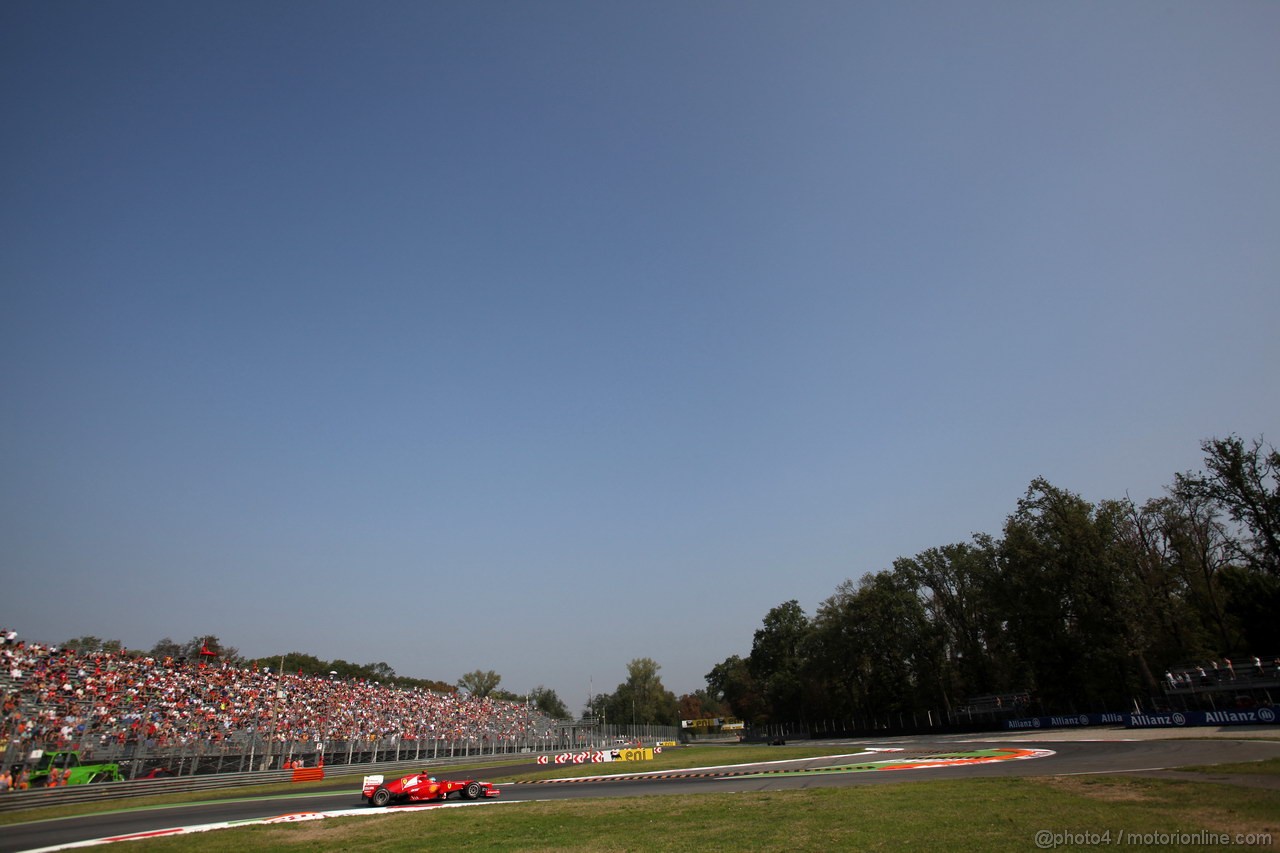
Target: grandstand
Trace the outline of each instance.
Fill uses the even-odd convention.
[[[1218,660],[1172,667],[1164,675],[1163,688],[1168,707],[1189,709],[1215,709],[1237,707],[1272,706],[1275,697],[1280,696],[1280,656],[1267,659],[1257,656],[1246,658],[1224,658],[1220,664]]]
[[[83,653],[15,640],[0,646],[0,727],[6,767],[21,763],[35,750],[75,750],[90,758],[122,762],[130,779],[156,768],[182,774],[351,763],[504,752],[541,751],[561,748],[581,736],[527,704],[393,686],[366,680],[348,680],[239,667],[226,662],[194,663],[105,651]]]

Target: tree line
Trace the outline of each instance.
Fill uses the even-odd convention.
[[[720,661],[707,675],[706,708],[756,722],[799,721],[957,708],[973,697],[1027,692],[1046,713],[1125,709],[1158,694],[1165,668],[1233,655],[1280,654],[1280,455],[1273,446],[1233,437],[1203,441],[1204,471],[1177,475],[1163,495],[1139,505],[1127,498],[1091,502],[1042,478],[1034,479],[1004,524],[1001,537],[977,533],[969,541],[938,546],[894,561],[891,568],[843,582],[809,617],[794,599],[772,608],[754,634],[750,654]]]
[[[524,694],[516,694],[498,687],[501,681],[501,675],[492,670],[476,670],[465,674],[458,680],[457,686],[469,695],[478,698],[491,698],[497,700],[515,702],[523,702],[536,708],[544,714],[555,719],[565,719],[570,716],[567,708],[554,690],[541,685],[536,686]]]

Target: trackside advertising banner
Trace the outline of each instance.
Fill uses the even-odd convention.
[[[1216,725],[1275,725],[1278,721],[1275,708],[1265,706],[1252,709],[1238,710],[1157,713],[1149,714],[1130,714],[1127,726],[1135,728],[1173,728],[1189,726]]]
[[[1005,730],[1033,730],[1045,728],[1070,728],[1075,727],[1129,725],[1129,713],[1103,713],[1101,714],[1087,714],[1054,716],[1018,719],[1005,721]]]
[[[1138,713],[1105,713],[1039,717],[1004,721],[1004,730],[1034,730],[1054,728],[1076,728],[1094,726],[1124,726],[1130,728],[1176,728],[1215,725],[1274,725],[1280,722],[1280,714],[1272,707],[1263,707],[1244,710],[1166,712]]]

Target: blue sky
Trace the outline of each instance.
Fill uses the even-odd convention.
[[[1280,285],[1280,4],[1269,2],[504,3],[500,2],[49,3],[12,0],[0,6],[0,294],[0,624],[47,643],[93,633],[137,648],[212,632],[251,657],[293,650],[359,662],[385,661],[404,675],[453,681],[473,669],[497,670],[510,691],[549,686],[573,709],[625,679],[628,660],[651,656],[677,694],[700,688],[714,663],[746,652],[767,610],[794,597],[811,613],[840,583],[930,547],[995,532],[1036,475],[1091,499],[1148,498],[1201,461],[1199,441],[1217,435],[1276,438]]]

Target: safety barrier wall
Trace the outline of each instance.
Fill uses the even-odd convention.
[[[876,737],[910,735],[933,735],[1097,726],[1120,726],[1132,728],[1176,728],[1206,725],[1280,725],[1280,707],[1268,696],[1258,697],[1256,706],[1240,707],[1234,701],[1229,709],[1178,708],[1146,712],[1095,712],[1054,715],[1031,715],[1026,709],[1020,712],[1009,709],[1000,714],[939,713],[935,712],[919,713],[905,712],[876,717],[856,717],[769,724],[749,727],[741,736],[743,741],[769,743],[783,739],[794,740],[854,737]],[[688,731],[682,731],[679,736],[684,743],[711,742],[688,736]]]
[[[154,795],[208,791],[295,782],[295,769],[230,773],[148,780],[138,780],[13,791],[0,795],[0,812]],[[422,768],[419,760],[352,765],[339,765],[323,768],[325,779],[357,777],[374,771],[390,775],[406,773]],[[488,764],[503,761],[512,756],[499,754],[482,757],[476,756],[438,760],[437,764]],[[353,802],[359,799],[358,784],[352,788]]]

